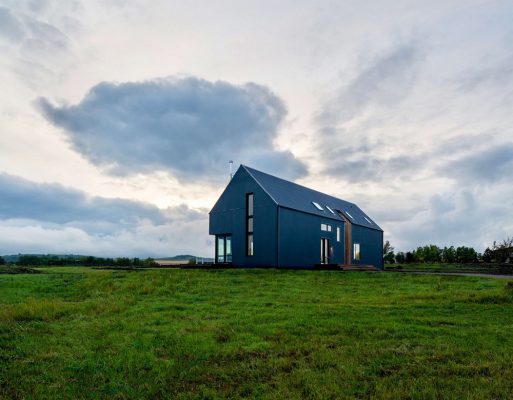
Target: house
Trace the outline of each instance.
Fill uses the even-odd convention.
[[[273,267],[310,268],[320,264],[372,266],[383,269],[383,230],[355,204],[334,197],[259,171],[246,166],[241,165],[216,203],[210,213],[209,224],[209,234],[215,236],[215,263],[228,263],[242,267]]]

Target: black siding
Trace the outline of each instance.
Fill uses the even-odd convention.
[[[373,265],[378,268],[383,269],[383,233],[384,232],[360,226],[353,225],[352,230],[352,243],[360,243],[360,247],[361,259],[358,261],[354,260],[353,248],[351,249],[352,259],[352,264]]]
[[[209,233],[213,235],[220,234],[232,234],[232,263],[237,266],[246,267],[271,267],[276,266],[276,248],[277,236],[276,232],[277,210],[277,205],[270,197],[254,180],[242,167],[237,172],[210,213]],[[246,193],[254,193],[254,256],[246,256]]]
[[[279,267],[300,267],[304,268],[313,266],[320,263],[320,242],[322,237],[330,238],[330,244],[333,249],[332,255],[330,263],[341,264],[344,262],[344,225],[342,221],[338,221],[280,207],[279,212]],[[332,232],[321,231],[321,225],[323,222],[332,226]],[[336,229],[337,225],[341,230],[341,238],[340,242],[336,242]]]

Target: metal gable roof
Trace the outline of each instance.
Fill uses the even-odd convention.
[[[241,165],[269,195],[278,205],[304,212],[317,215],[336,220],[343,220],[336,212],[341,210],[346,219],[354,224],[382,231],[380,227],[355,204],[317,191],[271,175],[267,174],[244,165]],[[314,206],[313,202],[317,203],[323,208],[323,212]],[[326,208],[328,207],[335,211],[334,215]]]

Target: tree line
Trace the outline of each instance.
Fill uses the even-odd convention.
[[[474,248],[465,246],[456,247],[452,246],[442,248],[435,245],[420,246],[411,251],[395,253],[393,248],[388,240],[385,243],[383,249],[384,261],[391,264],[396,263],[475,263],[479,262],[492,263],[507,263],[513,261],[513,237],[509,237],[499,242],[495,242],[482,253],[478,253]]]
[[[122,257],[118,258],[109,258],[89,256],[67,256],[45,255],[20,255],[15,263],[16,265],[23,266],[101,266],[124,267],[152,267],[158,265],[153,258],[146,258],[146,259]],[[0,256],[0,265],[5,264],[5,260]]]

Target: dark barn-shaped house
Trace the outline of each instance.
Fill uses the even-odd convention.
[[[229,263],[239,267],[287,267],[308,268],[323,264],[335,266],[372,266],[383,269],[383,230],[355,204],[328,195],[241,165],[210,212],[209,233],[215,236],[215,263]]]

